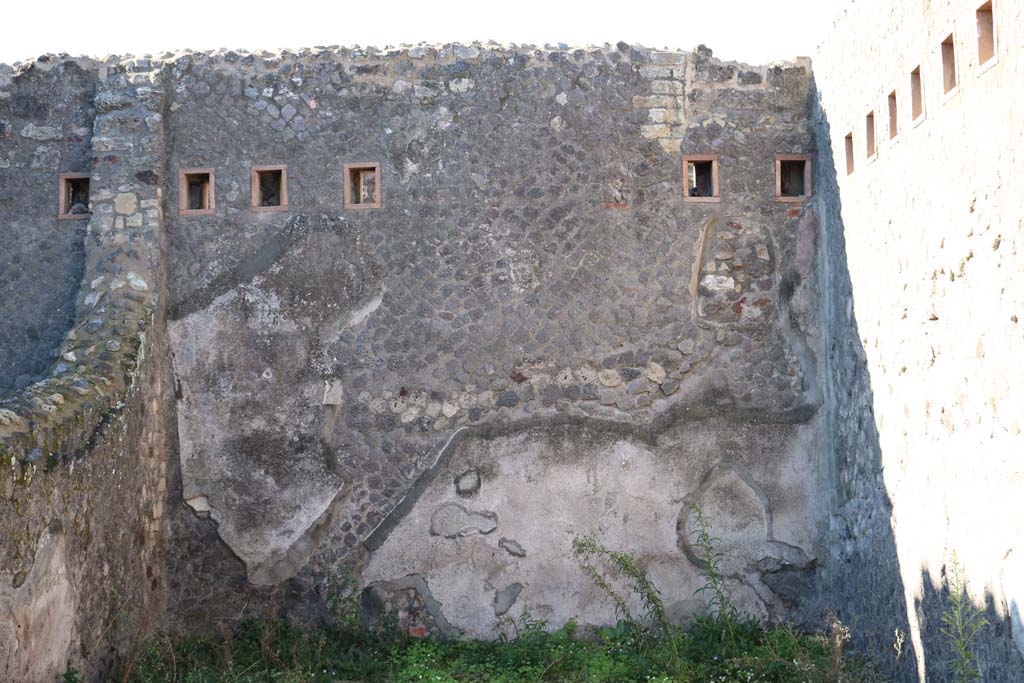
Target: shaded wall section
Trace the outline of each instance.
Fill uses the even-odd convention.
[[[61,172],[90,172],[96,74],[95,66],[53,57],[14,69],[0,65],[0,397],[8,395],[47,375],[57,361],[56,349],[74,321],[75,299],[85,266],[83,241],[89,220],[58,220],[58,177]]]
[[[1024,510],[1019,493],[1024,477],[1021,461],[1022,351],[1024,202],[1019,191],[1024,181],[1024,137],[1015,122],[1022,116],[1021,2],[993,2],[998,45],[995,59],[979,65],[976,5],[968,2],[889,4],[873,1],[848,10],[814,58],[819,104],[819,149],[831,151],[835,182],[823,181],[819,204],[829,252],[827,378],[834,445],[834,570],[831,596],[882,661],[893,661],[893,630],[906,629],[906,643],[899,669],[902,680],[947,681],[948,647],[939,632],[954,552],[964,567],[969,596],[991,621],[975,645],[984,681],[1017,681],[1024,666],[1021,656],[1020,560]],[[953,34],[956,86],[944,76],[941,43]],[[920,67],[924,112],[913,121],[912,71]],[[868,150],[868,113],[874,112],[875,153]],[[896,131],[889,126],[890,95],[895,91]],[[846,135],[852,135],[852,173],[847,174]],[[892,604],[905,608],[904,619],[891,614]]]

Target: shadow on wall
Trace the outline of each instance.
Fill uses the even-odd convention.
[[[822,573],[822,609],[836,609],[841,620],[850,628],[853,647],[869,655],[885,673],[901,681],[918,681],[918,669],[911,638],[906,634],[901,653],[894,645],[898,633],[909,634],[906,592],[901,575],[894,534],[890,521],[892,504],[883,482],[881,450],[873,409],[874,403],[870,375],[854,312],[852,284],[847,259],[840,200],[828,122],[817,99],[818,88],[812,85],[814,120],[818,153],[814,184],[820,230],[818,262],[821,268],[822,357],[829,444],[822,466],[830,481],[830,561]]]
[[[914,606],[922,634],[923,650],[928,683],[955,683],[959,679],[950,672],[949,664],[954,658],[954,649],[949,639],[941,633],[943,613],[950,609],[950,578],[947,573],[949,565],[944,565],[941,576],[935,577],[926,568],[921,571],[922,596],[914,598]],[[1019,661],[1020,656],[1012,639],[1010,617],[1001,615],[996,606],[995,598],[990,591],[985,591],[983,604],[974,605],[986,622],[970,644],[970,650],[977,659],[973,665],[985,683],[1018,683],[1024,675],[1024,669],[1016,666],[1006,666],[1007,662]],[[1015,600],[1010,606],[1010,611],[1021,611]]]
[[[851,629],[853,646],[872,657],[882,670],[899,681],[941,683],[955,680],[949,668],[953,650],[943,631],[942,614],[949,609],[949,582],[944,565],[938,578],[922,565],[901,569],[892,520],[893,503],[883,476],[883,459],[874,411],[875,401],[866,354],[854,312],[853,286],[848,265],[844,226],[828,121],[818,100],[813,103],[818,153],[815,188],[820,225],[819,260],[822,271],[823,369],[830,443],[823,466],[831,480],[830,563],[822,573],[821,608],[838,608],[841,620]],[[1022,681],[1024,643],[1014,644],[1011,622],[1022,609],[1015,603],[998,605],[989,586],[982,601],[972,600],[988,621],[970,645],[983,681],[990,683]]]

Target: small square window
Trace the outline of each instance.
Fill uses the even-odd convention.
[[[954,37],[951,33],[941,44],[941,50],[943,82],[944,93],[950,93],[957,87],[958,83],[955,52]]]
[[[866,143],[866,155],[868,159],[874,157],[876,153],[875,136],[875,121],[873,112],[869,112],[866,117],[865,121]]]
[[[283,165],[266,165],[251,167],[251,204],[253,211],[286,211],[288,207],[287,182],[287,167]]]
[[[996,41],[992,2],[987,2],[976,10],[978,38],[978,53],[979,65],[985,65],[996,56]]]
[[[910,76],[911,96],[912,120],[916,122],[924,117],[925,112],[922,86],[921,69],[918,67],[912,71]]]
[[[889,133],[889,140],[896,139],[898,132],[897,98],[896,91],[894,89],[888,96]]]
[[[87,219],[91,216],[89,206],[90,175],[81,173],[62,173],[59,177],[59,190],[58,219]]]
[[[776,200],[787,202],[799,202],[811,196],[811,164],[809,155],[781,154],[776,156]]]
[[[183,169],[179,175],[179,213],[186,215],[197,215],[212,214],[215,209],[215,193],[214,170],[209,168],[201,169]]]
[[[381,208],[380,163],[355,163],[344,165],[344,207],[348,209]]]
[[[718,167],[718,155],[684,155],[682,159],[684,172],[683,183],[683,199],[687,202],[720,202]]]
[[[852,133],[845,135],[845,151],[847,175],[854,173],[854,145]]]

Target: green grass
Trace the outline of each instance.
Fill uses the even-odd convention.
[[[344,627],[304,631],[285,622],[242,622],[222,638],[177,640],[155,638],[142,646],[121,680],[143,683],[333,683],[344,681],[403,683],[519,683],[528,681],[682,683],[865,683],[879,680],[865,663],[842,653],[843,640],[825,635],[800,634],[788,627],[767,627],[754,620],[733,616],[705,616],[686,630],[673,628],[670,634],[625,622],[581,637],[573,623],[549,633],[542,622],[525,622],[514,639],[489,642],[430,640],[367,632]]]

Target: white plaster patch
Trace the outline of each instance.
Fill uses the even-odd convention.
[[[75,606],[74,595],[68,578],[63,535],[46,533],[40,540],[33,565],[23,584],[16,588],[0,583],[0,680],[31,683],[57,680],[65,671],[71,643]]]

